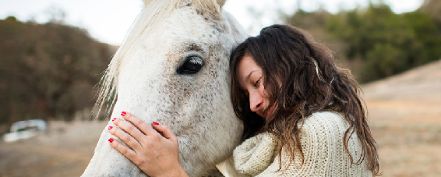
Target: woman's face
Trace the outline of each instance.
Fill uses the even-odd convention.
[[[267,92],[264,87],[264,77],[262,68],[257,65],[253,57],[249,54],[245,54],[243,58],[239,61],[237,69],[237,76],[241,87],[249,98],[250,108],[251,111],[266,119],[267,123],[269,118],[273,112],[274,106],[270,107],[270,103]]]

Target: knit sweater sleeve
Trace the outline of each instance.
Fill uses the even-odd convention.
[[[271,165],[267,169],[257,176],[261,177],[262,176],[372,176],[370,172],[366,169],[364,164],[356,165],[351,163],[350,157],[344,148],[343,141],[344,134],[348,127],[348,125],[342,116],[339,114],[331,112],[320,112],[314,114],[306,119],[300,129],[301,147],[304,155],[303,164],[302,162],[302,158],[299,153],[296,154],[293,162],[287,152],[282,151],[281,159],[282,165],[282,170],[278,171],[279,168],[278,157],[276,157]],[[348,144],[348,149],[349,151],[356,161],[361,155],[361,147],[355,132],[351,137]]]

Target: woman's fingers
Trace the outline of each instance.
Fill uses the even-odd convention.
[[[176,137],[172,131],[166,126],[158,123],[159,122],[154,121],[152,124],[152,127],[157,131],[164,137],[168,139],[173,140],[173,141],[176,140]]]
[[[127,121],[123,121],[118,119],[114,119],[112,120],[115,124],[134,138],[135,138],[137,142],[143,146],[146,143],[150,143],[145,141],[155,141],[160,140],[156,138],[159,138],[164,137],[164,138],[172,140],[176,140],[176,138],[172,131],[167,127],[163,125],[161,125],[157,122],[152,122],[152,126],[148,126],[144,121],[138,118],[133,115],[123,111],[120,115]],[[150,138],[147,137],[150,136]]]
[[[122,141],[128,146],[132,149],[136,151],[140,150],[141,148],[141,143],[134,138],[130,135],[120,129],[109,126],[108,129],[111,134],[118,138]]]
[[[120,120],[121,119],[112,119],[113,123],[121,129],[128,133],[131,136],[135,139],[136,139],[137,142],[141,143],[143,142],[146,135],[143,133],[136,127],[129,122]]]
[[[148,135],[154,132],[152,128],[147,125],[144,121],[124,111],[121,114],[122,117],[133,125],[143,133],[143,134]]]
[[[114,140],[113,138],[109,138],[108,140],[111,146],[127,158],[132,161],[134,161],[137,157],[136,158],[136,153],[131,149],[125,146],[119,142]]]

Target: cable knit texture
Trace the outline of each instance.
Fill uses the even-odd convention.
[[[300,154],[297,154],[291,164],[289,154],[282,148],[281,154],[282,170],[278,171],[279,167],[279,154],[277,151],[277,142],[274,136],[269,133],[262,133],[250,138],[245,141],[234,150],[232,157],[218,165],[219,170],[227,177],[246,177],[250,176],[263,177],[272,177],[276,176],[283,177],[293,177],[300,176],[317,177],[321,176],[340,177],[350,176],[359,177],[371,177],[372,173],[367,168],[365,159],[360,165],[351,163],[350,157],[344,149],[343,141],[344,133],[349,126],[340,114],[332,112],[318,112],[305,119],[303,124],[300,129],[301,147],[304,154],[304,162],[302,165]],[[361,155],[362,148],[357,136],[354,132],[351,137],[348,144],[348,149],[356,162]]]

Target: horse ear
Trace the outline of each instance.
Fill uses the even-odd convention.
[[[150,1],[151,0],[143,0],[144,4],[145,7]]]
[[[143,0],[144,4],[144,6],[146,6],[153,1],[155,0]]]
[[[223,5],[224,5],[226,0],[217,0],[218,5],[221,7],[223,7]]]
[[[216,0],[219,6],[222,7],[225,3],[226,0]],[[143,0],[144,4],[144,6],[146,6],[153,0]]]

